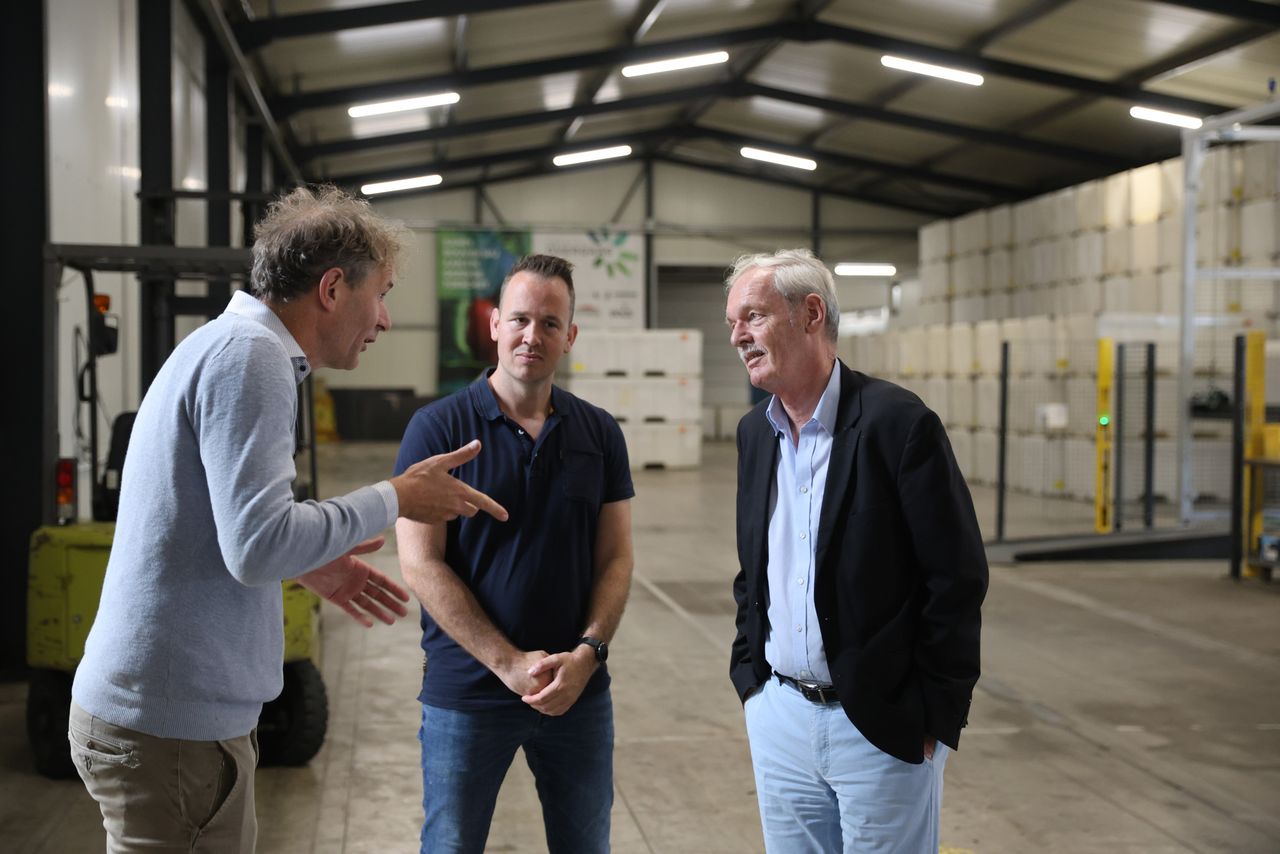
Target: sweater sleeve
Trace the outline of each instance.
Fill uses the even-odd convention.
[[[293,461],[297,387],[289,365],[276,342],[247,336],[234,338],[213,355],[194,388],[187,408],[203,466],[221,554],[229,573],[244,585],[276,583],[305,573],[336,558],[393,523],[397,510],[394,492],[388,484],[364,487],[336,499],[296,502],[291,487],[297,472]]]

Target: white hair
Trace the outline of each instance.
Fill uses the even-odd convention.
[[[826,309],[825,332],[832,343],[838,339],[839,319],[840,312],[832,272],[807,248],[779,250],[775,252],[744,255],[735,260],[725,280],[726,294],[739,278],[756,268],[770,270],[770,280],[774,288],[793,308],[801,304],[808,295],[815,294],[823,300]]]

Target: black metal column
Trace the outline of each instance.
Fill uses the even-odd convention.
[[[1125,429],[1124,406],[1126,344],[1120,343],[1116,345],[1115,387],[1112,417],[1112,430],[1115,438],[1113,455],[1114,465],[1114,483],[1113,502],[1115,510],[1113,516],[1113,531],[1122,530],[1124,513],[1123,502],[1123,492],[1125,475],[1124,464],[1124,433]]]
[[[1233,580],[1241,579],[1244,547],[1244,441],[1245,395],[1245,368],[1247,344],[1246,335],[1237,335],[1234,342],[1233,385],[1231,504],[1230,555],[1229,573]]]
[[[997,476],[996,539],[999,543],[1005,539],[1005,504],[1007,487],[1006,473],[1010,358],[1010,342],[1006,340],[1001,343],[1000,401],[999,408],[997,462]]]
[[[0,352],[9,369],[4,398],[10,413],[0,430],[3,440],[6,476],[0,479],[0,506],[4,506],[5,522],[0,543],[0,673],[25,667],[27,568],[30,536],[36,527],[53,518],[53,462],[57,454],[54,305],[55,291],[44,282],[43,247],[49,236],[45,47],[45,4],[40,0],[18,0],[6,4],[0,34],[0,73],[4,77],[7,113],[21,124],[0,135],[0,169],[6,190],[0,197],[3,248],[8,282],[4,328]]]
[[[263,192],[263,164],[264,144],[263,129],[256,121],[250,120],[245,127],[245,182],[244,193],[249,194]],[[254,239],[254,226],[264,212],[264,208],[259,202],[246,199],[242,204],[243,245],[247,247],[252,246]]]
[[[232,88],[230,84],[229,66],[218,42],[209,33],[205,37],[206,151],[206,169],[209,194],[206,211],[206,242],[208,246],[230,246],[231,240],[230,170],[230,119],[232,104]],[[210,305],[225,305],[230,297],[230,282],[226,278],[208,281],[207,294]]]
[[[1156,348],[1154,342],[1148,342],[1145,347],[1146,352],[1145,367],[1144,455],[1143,520],[1145,529],[1154,528],[1154,456],[1155,434],[1155,368]]]
[[[138,28],[140,151],[140,240],[143,245],[173,245],[175,238],[175,201],[173,197],[172,82],[172,0],[137,0]],[[143,394],[173,346],[175,334],[171,304],[174,294],[174,279],[148,278],[141,282],[140,355],[141,387]]]
[[[653,232],[656,220],[655,213],[655,187],[654,164],[652,158],[646,158],[644,166],[645,265],[645,287],[646,299],[645,328],[656,328],[658,323],[657,276],[657,263],[654,254],[655,242]]]
[[[811,193],[811,241],[813,254],[819,258],[822,257],[821,195],[818,190]]]

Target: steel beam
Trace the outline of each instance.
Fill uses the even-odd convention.
[[[1274,28],[1280,28],[1280,6],[1273,3],[1261,2],[1254,0],[1159,0],[1159,2],[1169,5],[1179,6],[1204,12],[1270,26]]]
[[[548,0],[412,0],[408,2],[390,3],[294,14],[256,19],[237,24],[233,30],[243,50],[255,50],[277,39],[331,33],[344,30],[435,19],[537,5],[546,5]]]
[[[298,93],[273,99],[271,106],[274,113],[283,119],[298,111],[403,97],[430,92],[506,82],[603,66],[618,66],[681,55],[707,52],[776,37],[778,27],[768,25],[639,45],[617,47],[499,66],[474,68],[442,74],[420,76],[383,82]]]

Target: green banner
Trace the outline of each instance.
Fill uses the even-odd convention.
[[[531,236],[526,231],[439,231],[437,235],[437,273],[440,327],[439,394],[444,395],[465,387],[484,369],[497,362],[497,348],[490,335],[490,315],[497,304],[500,287],[504,277],[517,260],[530,252]]]

